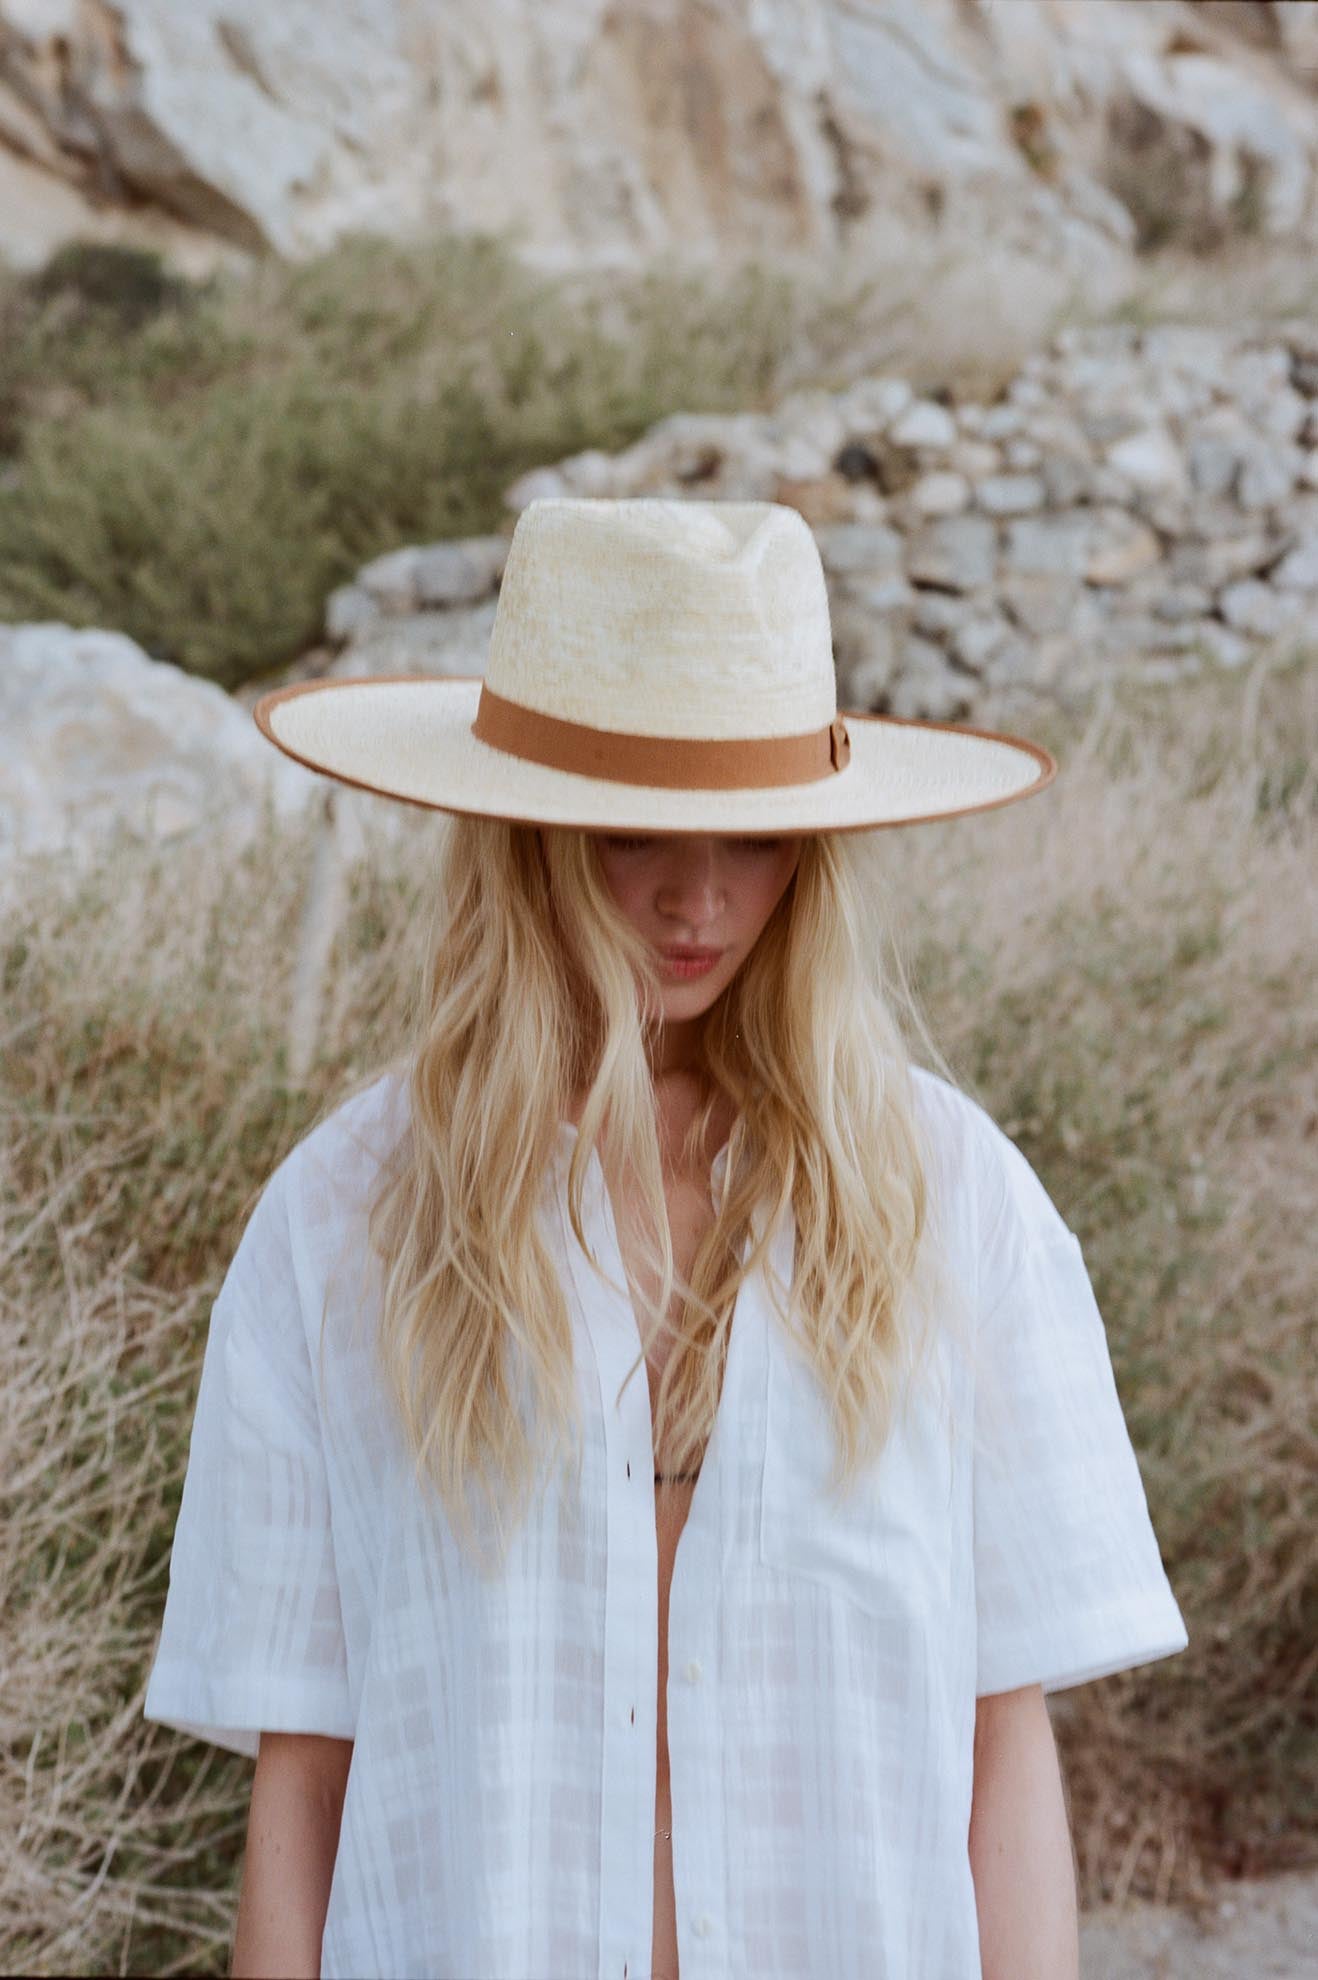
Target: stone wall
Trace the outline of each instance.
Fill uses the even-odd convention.
[[[1083,700],[1107,677],[1172,681],[1214,666],[1237,667],[1276,640],[1318,644],[1318,327],[1296,324],[1228,332],[1182,326],[1069,329],[1023,367],[996,403],[938,403],[891,375],[863,379],[836,393],[796,393],[768,414],[670,416],[617,455],[591,450],[526,475],[507,492],[512,511],[542,494],[770,499],[794,504],[814,527],[828,577],[841,705],[908,716],[953,720],[1028,709],[1042,698]],[[333,672],[477,672],[492,619],[504,538],[405,548],[376,561],[328,601],[327,638]]]

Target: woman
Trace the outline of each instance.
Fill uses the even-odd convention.
[[[1080,1247],[1020,1152],[949,1078],[913,1064],[881,978],[855,832],[1009,802],[1049,782],[1052,759],[1019,738],[837,712],[825,585],[813,537],[797,513],[770,503],[536,501],[512,536],[484,680],[311,683],[265,697],[256,718],[280,749],[339,780],[452,812],[416,1029],[402,1060],[323,1119],[269,1178],[214,1307],[147,1716],[257,1757],[234,1970],[548,1979],[851,1975],[880,1980],[1062,1980],[1077,1970],[1074,1867],[1044,1692],[1181,1650],[1187,1634],[1161,1564]]]

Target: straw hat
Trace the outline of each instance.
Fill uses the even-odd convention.
[[[1057,772],[1053,757],[1032,742],[996,732],[838,709],[826,585],[816,541],[799,511],[770,501],[545,498],[521,511],[509,546],[483,678],[386,677],[298,683],[264,694],[252,710],[263,733],[292,759],[342,782],[423,807],[539,823],[647,833],[786,834],[867,829],[986,810],[1042,790]]]

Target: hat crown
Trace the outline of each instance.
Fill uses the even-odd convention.
[[[716,739],[793,736],[827,726],[838,712],[826,583],[815,538],[800,513],[777,503],[548,497],[535,500],[520,514],[506,557],[485,673],[488,686],[507,700],[562,720],[633,735]]]

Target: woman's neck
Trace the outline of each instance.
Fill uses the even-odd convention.
[[[657,1087],[660,1081],[667,1078],[697,1078],[701,1061],[702,1024],[699,1018],[663,1024],[648,1051],[650,1068]]]

